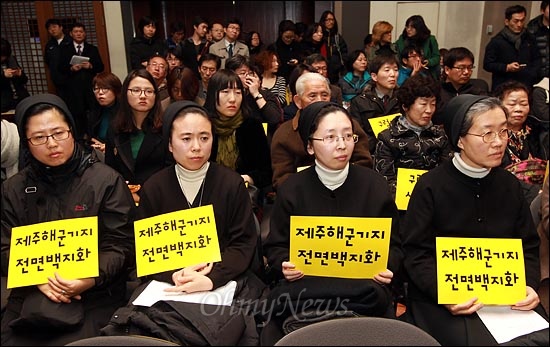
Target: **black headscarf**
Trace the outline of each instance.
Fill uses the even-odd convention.
[[[488,98],[488,96],[481,96],[469,94],[461,94],[451,99],[443,110],[443,116],[444,128],[452,148],[456,152],[460,152],[460,148],[457,148],[461,130],[462,129],[465,117],[468,111],[472,105],[483,99]]]

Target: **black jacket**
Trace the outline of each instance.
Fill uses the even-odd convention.
[[[164,56],[167,50],[165,42],[159,38],[148,39],[143,36],[138,36],[133,38],[130,44],[130,50],[131,68],[136,69],[144,67],[141,62],[147,62],[149,58],[156,54]]]
[[[496,34],[487,45],[483,62],[483,69],[492,74],[492,84],[491,89],[495,90],[497,86],[509,80],[515,80],[523,83],[530,88],[538,82],[539,56],[539,52],[534,37],[525,29],[521,36],[521,45],[518,50],[503,34],[502,31]],[[506,65],[513,62],[518,62],[521,64],[526,64],[526,67],[516,72],[506,72]]]
[[[395,95],[395,89],[387,104],[385,107],[381,98],[378,97],[375,90],[375,86],[373,81],[369,81],[361,94],[352,99],[348,111],[359,123],[368,136],[370,153],[374,153],[376,148],[377,139],[370,124],[369,119],[393,114],[402,112],[399,102]]]
[[[55,38],[51,38],[46,44],[44,55],[44,60],[49,69],[50,77],[57,88],[66,84],[67,80],[66,76],[65,76],[60,73],[58,68],[61,61],[61,51],[63,47],[68,46],[72,43],[72,39],[66,34],[59,44]]]

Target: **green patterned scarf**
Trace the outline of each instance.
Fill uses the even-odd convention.
[[[215,131],[218,136],[218,148],[216,162],[231,169],[235,170],[239,153],[236,141],[235,130],[242,124],[243,120],[242,112],[241,112],[230,118],[221,116],[213,120]]]

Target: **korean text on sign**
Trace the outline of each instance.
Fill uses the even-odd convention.
[[[172,212],[135,221],[134,226],[134,231],[136,250],[137,275],[142,276],[177,269],[204,262],[219,262],[221,258],[214,215],[212,204],[195,208]]]
[[[8,272],[7,287],[10,288],[48,283],[48,277],[54,277],[55,271],[62,277],[68,279],[76,279],[99,276],[98,239],[98,216],[88,217],[60,220],[29,225],[12,228]]]
[[[522,243],[520,239],[459,238],[445,237],[436,237],[437,265],[438,304],[455,304],[462,303],[475,297],[484,304],[512,305],[525,298],[526,284]]]
[[[375,274],[386,269],[388,258],[391,229],[391,218],[374,218],[306,216],[291,216],[290,227],[290,262],[307,275],[347,278],[373,278]]]
[[[399,210],[407,210],[409,201],[413,190],[419,177],[428,171],[426,170],[413,169],[405,168],[397,168],[397,180],[395,201],[397,206]]]

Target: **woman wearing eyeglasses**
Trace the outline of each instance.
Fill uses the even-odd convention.
[[[138,69],[130,72],[123,83],[119,110],[116,115],[109,130],[106,143],[105,162],[123,175],[132,191],[135,202],[139,202],[138,192],[140,187],[150,176],[170,163],[170,158],[166,144],[162,136],[162,115],[160,101],[158,95],[158,88],[152,75],[146,69]]]
[[[1,256],[2,276],[8,276],[8,265],[15,266],[16,258],[10,259],[10,251],[16,256],[12,246],[16,241],[12,228],[45,222],[76,218],[97,216],[98,260],[95,266],[99,268],[97,277],[70,278],[64,274],[67,270],[61,266],[57,273],[51,260],[48,264],[48,254],[67,253],[69,233],[61,234],[60,230],[47,231],[49,242],[41,236],[35,243],[38,248],[43,241],[47,247],[57,240],[65,245],[44,249],[39,255],[29,250],[24,257],[31,260],[27,269],[28,276],[39,276],[42,284],[16,287],[11,289],[1,323],[1,345],[64,345],[75,340],[99,335],[99,328],[106,324],[117,307],[125,304],[127,268],[134,261],[133,224],[136,212],[134,203],[122,176],[114,170],[99,161],[95,152],[77,142],[74,137],[75,121],[67,106],[58,96],[51,94],[40,94],[30,96],[19,103],[16,109],[16,118],[22,150],[29,156],[29,164],[2,184],[1,241]],[[79,321],[72,321],[75,317],[69,314],[83,310],[84,317]]]
[[[350,315],[362,315],[395,318],[390,288],[394,274],[398,273],[401,260],[397,209],[384,178],[371,169],[349,163],[358,138],[350,115],[344,108],[334,103],[319,101],[309,105],[301,111],[298,128],[305,150],[315,157],[315,165],[291,175],[278,189],[270,220],[270,231],[264,244],[264,250],[268,263],[278,280],[270,295],[270,301],[274,308],[271,317],[270,325],[287,332],[292,322],[324,317],[312,315],[315,311],[325,313],[341,310]],[[349,279],[329,277],[305,276],[303,270],[289,262],[290,234],[290,216],[384,217],[392,219],[389,259],[386,270],[380,272],[372,279]],[[309,312],[309,317],[300,315]],[[272,333],[278,329],[267,329]],[[270,336],[271,340],[281,336]],[[291,314],[297,311],[299,316]],[[269,343],[262,338],[262,343]]]
[[[409,202],[403,233],[404,266],[409,278],[406,316],[408,321],[418,326],[433,336],[444,346],[498,345],[476,313],[484,304],[474,295],[467,301],[450,304],[438,304],[436,237],[499,238],[521,239],[524,257],[526,282],[525,297],[509,307],[513,310],[526,311],[535,309],[545,317],[536,291],[540,279],[538,251],[539,240],[530,211],[518,180],[500,167],[509,137],[506,109],[497,98],[464,94],[451,99],[445,110],[445,130],[455,154],[453,159],[444,163],[424,174],[418,179]],[[548,346],[548,329],[545,330],[546,342]]]
[[[111,72],[103,72],[96,75],[93,80],[93,90],[95,98],[97,102],[92,109],[88,110],[87,114],[89,127],[88,132],[90,136],[90,145],[105,154],[105,144],[108,129],[118,110],[120,97],[122,88],[122,84],[119,78]]]

